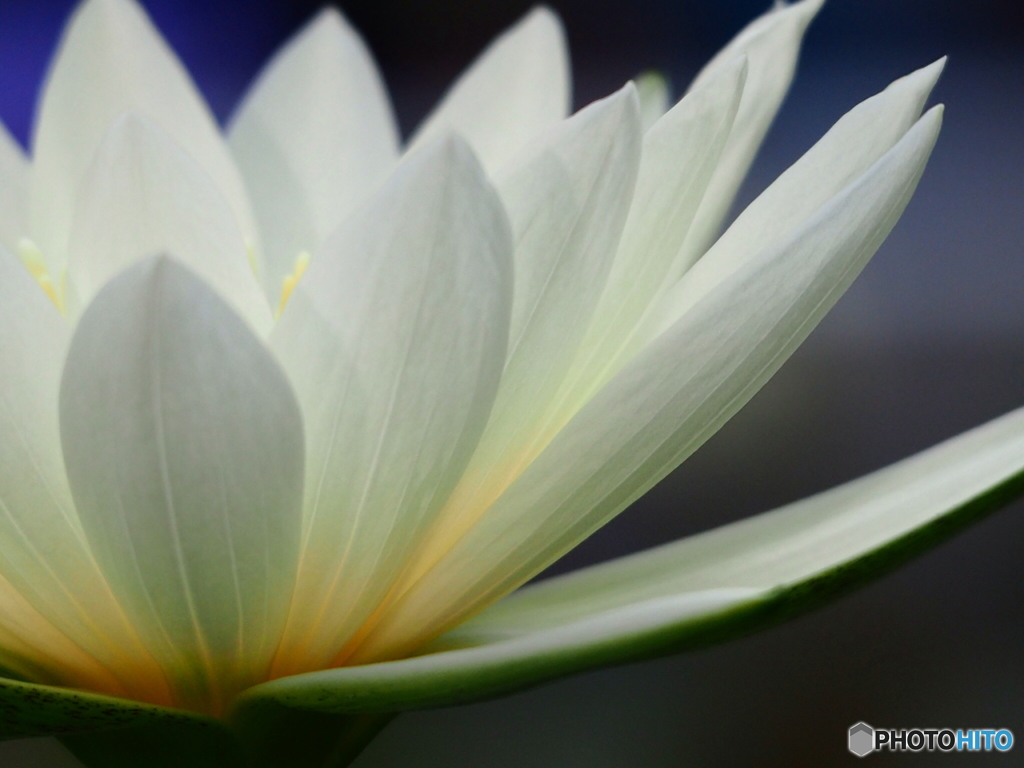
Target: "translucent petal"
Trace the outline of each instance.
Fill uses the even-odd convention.
[[[691,86],[691,90],[705,83],[738,56],[746,56],[749,61],[749,73],[733,129],[684,246],[683,262],[691,264],[704,253],[717,236],[738,190],[788,90],[793,77],[804,32],[825,0],[802,0],[793,4],[776,3],[774,8],[749,24],[702,69]]]
[[[285,620],[297,565],[301,522],[303,439],[299,408],[282,371],[241,319],[191,272],[168,257],[152,257],[133,266],[105,286],[82,316],[71,344],[61,386],[60,416],[65,462],[82,525],[103,572],[150,651],[165,671],[179,706],[216,714],[237,691],[266,676]]]
[[[645,134],[637,190],[608,281],[592,320],[560,392],[549,404],[546,425],[535,448],[535,455],[558,428],[611,377],[631,351],[632,334],[648,309],[685,266],[681,260],[681,249],[729,137],[747,77],[746,58],[740,57],[721,69],[718,75],[689,93]]]
[[[29,209],[31,236],[42,250],[52,275],[59,275],[65,261],[67,243],[79,186],[101,141],[114,120],[124,112],[134,112],[158,124],[208,173],[231,207],[249,247],[258,249],[257,233],[243,183],[213,117],[184,68],[135,0],[86,0],[75,11],[65,31],[43,91],[33,141],[33,165]]]
[[[281,733],[254,728],[269,721],[261,713],[291,711],[295,720],[315,712],[336,717],[456,705],[498,696],[575,673],[695,649],[768,627],[829,602],[944,541],[968,525],[1020,496],[1024,488],[1024,411],[1018,410],[885,469],[785,507],[663,546],[544,581],[519,590],[437,640],[416,657],[379,664],[347,667],[264,683],[242,694],[234,721],[267,749]]]
[[[300,252],[313,252],[357,204],[369,196],[390,172],[398,156],[398,131],[382,80],[364,43],[337,10],[326,7],[273,57],[250,88],[232,120],[228,133],[230,146],[247,183],[260,224],[266,261],[265,276],[269,296],[276,302],[283,280]]]
[[[447,497],[473,452],[490,410],[505,357],[512,290],[512,245],[507,216],[465,141],[448,136],[409,156],[383,188],[327,242],[304,275],[272,335],[272,345],[292,378],[302,406],[308,434],[304,549],[289,624],[274,670],[275,676],[326,666],[388,591],[400,568]]]
[[[536,8],[493,42],[459,78],[411,139],[410,148],[417,148],[451,130],[468,139],[489,174],[497,170],[532,138],[568,115],[571,101],[568,50],[560,19],[549,8],[541,6]]]
[[[28,207],[29,163],[23,151],[2,123],[0,123],[0,246],[15,254],[19,240],[28,234],[27,211]]]
[[[474,644],[483,638],[508,638],[569,623],[647,601],[715,590],[747,589],[775,597],[774,590],[788,589],[839,568],[869,552],[878,551],[985,496],[1024,470],[1024,410],[1018,410],[881,470],[785,507],[657,548],[577,571],[521,590],[450,633],[446,643]]]
[[[680,463],[745,403],[782,363],[845,290],[894,225],[915,188],[937,136],[942,114],[938,107],[924,117],[866,173],[819,209],[786,241],[764,251],[731,276],[633,360],[577,414],[456,547],[393,603],[352,659],[366,661],[404,654],[521,584],[617,514]]]
[[[79,646],[78,657],[91,653],[93,666],[106,665],[104,690],[166,703],[168,694],[160,672],[139,643],[96,566],[71,499],[64,470],[58,422],[58,393],[61,371],[68,344],[69,329],[52,302],[21,264],[0,248],[0,572],[12,593],[3,598],[23,616],[38,612],[40,621],[25,619],[26,640],[44,654],[52,653],[55,665],[62,658],[75,658],[59,649],[73,642]],[[12,619],[0,623],[13,631]],[[33,629],[36,623],[47,625],[40,630]]]
[[[505,421],[493,428],[496,445],[507,442],[506,456],[494,455],[488,486],[463,514],[474,520],[537,455],[567,420],[615,372],[613,366],[649,303],[657,294],[672,266],[728,134],[743,87],[744,61],[740,59],[707,84],[685,97],[644,135],[638,177],[625,225],[616,247],[614,259],[597,303],[578,317],[572,335],[549,332],[545,360],[517,373],[507,368],[503,385],[509,392],[523,390],[516,411],[498,404],[494,420],[507,409]],[[453,525],[443,538],[446,543],[422,555],[413,573],[441,555],[453,538],[463,533],[466,525]],[[468,475],[460,490],[479,479]],[[596,297],[585,292],[580,297],[592,302]],[[568,304],[574,308],[579,298],[573,298]]]
[[[612,96],[589,106],[544,134],[503,168],[496,183],[511,218],[515,240],[515,285],[508,356],[494,408],[482,439],[467,470],[421,549],[426,552],[443,551],[458,539],[529,461],[531,446],[548,401],[553,397],[566,373],[604,287],[632,199],[640,159],[641,129],[634,87],[630,84]],[[427,567],[420,561],[412,570]]]
[[[755,254],[785,238],[822,204],[861,174],[896,143],[918,118],[944,66],[943,59],[893,82],[882,92],[858,105],[840,119],[819,141],[746,208],[703,258],[671,288],[662,303],[652,308],[637,341],[641,343],[664,330],[718,284]]]
[[[75,316],[109,280],[137,260],[162,253],[170,253],[209,282],[258,333],[267,334],[273,322],[271,311],[252,272],[244,241],[228,205],[212,181],[174,141],[150,121],[129,113],[118,118],[108,132],[80,187],[69,249],[68,272],[68,302]]]
[[[19,677],[51,685],[77,687],[117,695],[129,695],[124,685],[109,671],[72,641],[37,611],[7,580],[0,576],[0,677]]]

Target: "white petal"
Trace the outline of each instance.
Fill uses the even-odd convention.
[[[749,205],[709,251],[669,291],[662,303],[652,309],[639,335],[641,343],[664,330],[718,284],[756,254],[785,238],[826,201],[859,176],[898,141],[917,119],[944,66],[944,58],[894,82],[882,92],[862,102],[845,115],[809,150],[753,202]]]
[[[475,644],[484,639],[510,638],[560,626],[654,600],[747,590],[768,599],[824,576],[850,571],[849,565],[870,554],[881,555],[881,561],[902,559],[900,555],[883,552],[923,529],[932,528],[934,538],[942,539],[941,528],[957,530],[948,520],[973,506],[998,506],[998,486],[1012,485],[1024,466],[1024,410],[1017,410],[876,472],[783,507],[685,539],[525,587],[445,636],[448,643]],[[869,575],[877,568],[864,563],[856,571]]]
[[[640,159],[641,129],[635,89],[629,84],[613,96],[593,104],[556,126],[510,162],[499,176],[496,184],[508,211],[515,236],[515,285],[508,356],[495,404],[485,432],[469,466],[422,549],[443,549],[461,536],[529,460],[539,422],[566,373],[604,287],[632,199]]]
[[[590,305],[587,313],[578,318],[587,324],[582,340],[575,332],[564,347],[550,350],[544,363],[533,363],[532,370],[524,369],[521,376],[531,384],[514,382],[515,388],[524,389],[532,401],[528,419],[522,411],[499,426],[507,436],[514,462],[507,457],[501,466],[496,455],[488,494],[479,499],[473,514],[478,515],[538,454],[579,407],[612,375],[626,354],[633,331],[673,269],[678,269],[679,251],[729,132],[743,88],[746,61],[741,58],[705,85],[686,96],[644,135],[636,188],[610,271],[596,306]],[[446,539],[461,535],[466,526],[453,526]],[[504,375],[512,388],[511,370]],[[421,560],[415,571],[427,567]],[[589,302],[595,297],[583,294]]]
[[[571,674],[694,649],[769,627],[826,603],[906,562],[995,510],[1016,500],[1024,489],[1024,410],[1018,410],[870,475],[773,511],[676,542],[526,586],[421,649],[416,656],[386,663],[343,667],[266,683],[244,693],[234,714],[252,733],[267,721],[264,712],[298,710],[350,715],[458,705],[502,695]],[[262,740],[270,747],[273,733]]]
[[[258,339],[210,288],[168,257],[153,257],[131,267],[103,288],[81,318],[71,344],[61,386],[60,417],[65,463],[82,525],[103,572],[147,646],[162,667],[180,705],[216,714],[239,689],[265,678],[285,620],[297,565],[301,524],[303,441],[300,413],[285,376]]]
[[[80,187],[68,255],[68,292],[73,314],[77,314],[110,279],[137,260],[158,254],[171,254],[210,283],[260,334],[268,333],[274,318],[251,270],[244,242],[229,206],[212,181],[173,140],[152,123],[129,113],[117,119],[105,138]]]
[[[717,236],[737,192],[788,90],[793,77],[804,32],[825,0],[803,0],[792,4],[776,3],[774,8],[748,25],[703,68],[690,87],[694,89],[716,75],[735,58],[745,55],[749,61],[749,74],[733,129],[684,246],[684,261],[691,264],[704,252]]]
[[[28,234],[27,212],[28,208],[29,163],[23,151],[2,123],[0,123],[0,245],[12,253],[16,252],[17,242]]]
[[[495,40],[460,77],[411,139],[410,148],[419,147],[451,130],[468,139],[489,174],[498,169],[532,138],[567,115],[570,107],[570,78],[567,45],[560,20],[548,7],[538,7]]]
[[[746,59],[741,56],[683,99],[646,133],[636,193],[607,285],[561,392],[552,401],[548,416],[547,438],[604,384],[635,349],[632,337],[645,312],[687,266],[681,249],[729,137],[741,98],[747,73]]]
[[[275,54],[246,94],[228,129],[230,146],[246,181],[259,220],[266,260],[265,280],[273,301],[277,300],[283,278],[291,271],[300,252],[312,253],[355,206],[371,194],[391,170],[398,157],[398,131],[382,80],[365,44],[337,10],[327,7]]]
[[[670,106],[670,88],[668,80],[664,74],[653,70],[641,73],[635,80],[640,106],[642,126],[644,133],[651,128],[668,110]]]
[[[133,635],[94,562],[72,502],[62,459],[57,409],[60,374],[68,344],[68,327],[52,302],[21,264],[0,248],[0,575],[58,630],[41,630],[37,640],[46,648],[48,636],[62,633],[106,666],[121,681],[116,692],[167,703],[166,690],[155,666]]]
[[[434,142],[408,158],[382,189],[322,249],[293,295],[271,339],[296,385],[308,431],[304,552],[287,634],[275,665],[275,676],[326,666],[384,596],[409,554],[459,478],[486,422],[505,358],[512,287],[512,242],[506,215],[467,144],[453,136]]]
[[[398,597],[352,659],[359,662],[403,654],[524,582],[614,516],[674,468],[737,411],[777,369],[838,298],[887,235],[910,198],[937,137],[941,111],[937,108],[921,119],[898,144],[861,177],[818,210],[788,241],[765,251],[729,278],[625,367],[554,439],[542,455],[517,479],[474,528],[435,567]]]
[[[258,240],[244,185],[210,112],[183,67],[135,0],[85,0],[70,20],[44,89],[33,141],[33,166],[29,210],[31,233],[55,276],[63,268],[78,188],[100,142],[115,119],[124,112],[135,112],[158,124],[208,173],[228,202],[250,247],[257,248]]]

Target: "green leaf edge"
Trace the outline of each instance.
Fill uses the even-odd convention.
[[[395,661],[320,671],[283,678],[250,688],[239,697],[230,715],[239,724],[250,718],[262,719],[261,708],[282,707],[336,714],[380,714],[464,704],[505,695],[577,673],[704,648],[758,632],[817,609],[890,572],[1024,494],[1024,468],[994,486],[927,523],[879,547],[796,584],[772,589],[719,611],[634,632],[550,649],[539,654],[524,643],[530,636]]]
[[[161,723],[172,723],[208,729],[224,730],[223,722],[187,711],[144,703],[85,691],[0,678],[0,740],[4,740],[91,731],[107,730]]]

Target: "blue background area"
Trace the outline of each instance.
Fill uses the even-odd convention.
[[[811,28],[795,86],[740,197],[749,201],[850,107],[906,72],[948,53],[951,60],[935,97],[948,105],[943,135],[918,193],[899,226],[855,286],[773,382],[705,448],[641,502],[553,569],[562,570],[658,543],[769,508],[881,466],[1024,403],[1024,6],[1016,0],[830,0]],[[399,718],[369,750],[358,765],[529,767],[814,766],[854,764],[845,750],[845,728],[859,720],[886,727],[1008,727],[1024,740],[1024,507],[1019,504],[910,566],[828,609],[778,629],[710,651],[575,678],[502,701]],[[763,2],[568,0],[553,3],[566,20],[573,54],[578,104],[609,92],[643,68],[662,67],[681,89],[705,59],[763,7]],[[449,81],[493,35],[528,9],[529,3],[506,1],[364,2],[344,6],[379,58],[406,132],[412,128]],[[318,7],[315,3],[150,0],[146,5],[223,120],[266,55]],[[0,1],[0,116],[23,142],[28,138],[35,95],[70,2]],[[1010,764],[1011,756],[915,756],[914,765]],[[64,764],[18,744],[0,747],[0,758],[31,766]],[[882,766],[895,758],[872,756]]]

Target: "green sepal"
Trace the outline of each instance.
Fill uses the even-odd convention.
[[[8,679],[0,679],[0,740],[105,730],[169,723],[206,728],[217,726],[217,721],[188,712],[89,692]]]
[[[237,740],[222,722],[190,712],[77,690],[0,678],[0,740],[56,735],[87,768],[125,768],[142,765],[152,768],[243,768],[242,754]]]

